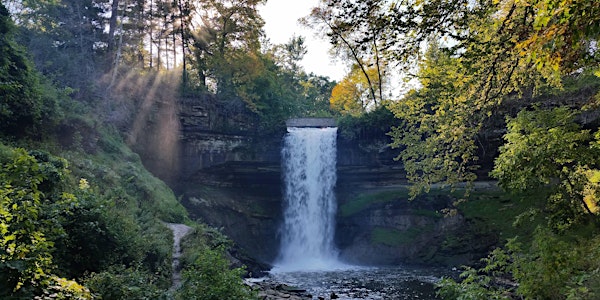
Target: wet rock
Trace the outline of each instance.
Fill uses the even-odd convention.
[[[304,289],[299,288],[291,286],[284,284],[280,284],[275,288],[278,290],[295,293],[303,293],[307,291]]]
[[[306,300],[314,298],[310,294],[304,289],[284,284],[262,279],[246,279],[246,284],[250,286],[253,290],[257,292],[259,299],[266,300],[277,300],[281,299],[296,300]]]

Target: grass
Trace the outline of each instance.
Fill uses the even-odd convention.
[[[91,185],[100,188],[102,193],[109,194],[114,194],[116,198],[129,202],[126,206],[128,210],[139,210],[152,214],[160,220],[168,222],[182,222],[187,220],[187,213],[182,205],[178,201],[171,189],[162,181],[145,169],[138,155],[128,148],[116,130],[102,129],[98,133],[98,152],[91,154],[76,150],[60,153],[72,164],[70,168],[76,180],[83,178],[89,181]]]

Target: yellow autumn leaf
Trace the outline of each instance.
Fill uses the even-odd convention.
[[[590,174],[588,176],[590,182],[593,183],[600,183],[600,171],[598,170],[590,170]]]
[[[588,194],[583,199],[586,205],[592,213],[596,214],[599,210],[600,212],[600,207],[598,207],[598,204],[596,198],[593,194]]]

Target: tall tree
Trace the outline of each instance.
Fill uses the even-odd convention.
[[[319,6],[314,8],[309,16],[303,19],[303,23],[314,28],[319,32],[324,32],[329,39],[334,50],[346,60],[351,61],[353,67],[350,72],[355,74],[356,66],[364,78],[372,103],[377,107],[383,100],[383,78],[387,76],[387,66],[381,50],[386,46],[381,43],[385,27],[380,26],[378,17],[382,14],[387,4],[383,1],[368,1],[362,2],[329,0],[321,2]]]
[[[117,22],[119,14],[119,0],[112,0],[110,14],[109,30],[108,35],[108,46],[109,50],[112,50],[115,46],[114,42],[115,38],[115,33],[117,29]]]
[[[0,2],[0,50],[2,54],[0,57],[0,93],[2,96],[0,100],[0,131],[17,135],[22,135],[28,131],[38,129],[42,116],[42,93],[37,76],[31,64],[27,58],[24,49],[15,43],[14,38],[14,26],[10,19],[8,10]]]
[[[19,1],[21,10],[15,11],[15,18],[21,32],[18,36],[19,43],[26,46],[32,55],[36,66],[41,72],[63,86],[68,86],[78,91],[75,96],[90,98],[93,94],[94,81],[102,74],[104,54],[107,48],[107,35],[103,30],[109,26],[106,17],[110,7],[100,0],[87,0],[81,1],[64,0],[60,1]]]
[[[381,93],[380,86],[384,86],[383,85],[379,76],[377,66],[372,66],[364,69],[358,65],[353,65],[349,73],[333,88],[330,100],[330,104],[333,109],[344,114],[350,114],[356,116],[366,112],[370,109],[378,106],[376,101],[372,98],[373,86],[375,86],[375,91]],[[367,76],[364,75],[366,71]]]
[[[331,24],[354,24],[343,28],[351,35],[364,37],[360,41],[376,40],[380,54],[388,59],[390,64],[402,66],[406,73],[414,73],[415,68],[421,68],[417,76],[425,88],[407,96],[408,103],[414,103],[413,108],[403,101],[398,103],[395,112],[410,127],[421,126],[420,133],[407,140],[408,136],[396,135],[394,141],[400,146],[415,150],[411,160],[416,163],[412,178],[426,182],[445,180],[464,180],[472,177],[473,173],[463,168],[474,163],[477,158],[473,153],[478,129],[486,118],[493,113],[506,95],[533,95],[546,85],[561,87],[561,78],[582,69],[598,69],[600,65],[600,54],[595,45],[600,37],[600,4],[596,1],[577,0],[565,2],[556,0],[517,1],[509,0],[455,1],[435,0],[393,1],[375,0],[357,4],[349,0],[326,0],[320,8],[330,14],[319,14]],[[423,56],[423,46],[438,41],[433,46],[446,56],[445,62],[451,71],[441,70],[433,64],[434,56]],[[434,90],[442,94],[433,97]],[[454,141],[461,141],[455,146],[451,146]]]
[[[202,11],[200,16],[201,24],[197,24],[194,34],[194,58],[202,84],[206,85],[205,78],[209,77],[214,81],[215,91],[220,94],[234,91],[236,78],[242,74],[236,74],[236,64],[243,61],[252,60],[252,56],[260,51],[260,38],[262,34],[262,27],[264,22],[258,13],[257,6],[266,1],[262,0],[234,0],[222,1],[211,0],[198,3],[198,9]]]
[[[301,36],[292,36],[288,42],[284,44],[274,45],[269,49],[267,51],[273,58],[278,65],[294,73],[299,73],[303,71],[300,63],[306,54],[307,50],[305,43],[305,38]]]

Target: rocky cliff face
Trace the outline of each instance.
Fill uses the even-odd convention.
[[[250,256],[262,262],[271,262],[276,258],[279,245],[279,229],[282,219],[282,202],[280,164],[280,150],[285,129],[267,138],[254,132],[254,116],[240,108],[224,108],[212,98],[184,100],[167,110],[157,107],[153,113],[159,117],[150,115],[136,138],[135,148],[148,168],[171,185],[193,218],[220,229],[237,243]],[[349,140],[339,137],[338,142],[338,174],[337,195],[339,203],[336,242],[344,259],[352,262],[366,264],[428,263],[462,263],[471,257],[464,245],[448,238],[456,236],[468,226],[460,216],[444,217],[438,212],[450,202],[449,198],[440,197],[409,202],[405,191],[400,195],[392,191],[407,182],[401,165],[392,159],[399,154],[385,145],[390,141],[380,138],[362,141]],[[164,129],[165,120],[178,120],[177,125]],[[164,139],[164,132],[176,134],[177,139]],[[165,143],[174,143],[165,148]],[[167,154],[161,149],[170,149]]]
[[[220,229],[250,255],[261,261],[269,262],[276,256],[278,247],[277,232],[281,216],[279,160],[279,152],[282,133],[270,139],[257,139],[255,129],[255,115],[245,110],[243,103],[231,102],[225,103],[209,96],[199,99],[182,99],[178,102],[157,102],[153,104],[145,118],[134,124],[130,140],[134,149],[138,152],[147,168],[170,185],[190,212],[191,217]]]
[[[340,248],[342,258],[353,263],[375,265],[417,264],[440,265],[459,265],[468,263],[481,257],[497,242],[496,238],[487,234],[478,234],[460,214],[449,214],[444,211],[457,199],[449,191],[437,190],[410,200],[406,186],[382,186],[366,188],[349,188],[339,192],[340,194],[336,241]]]

